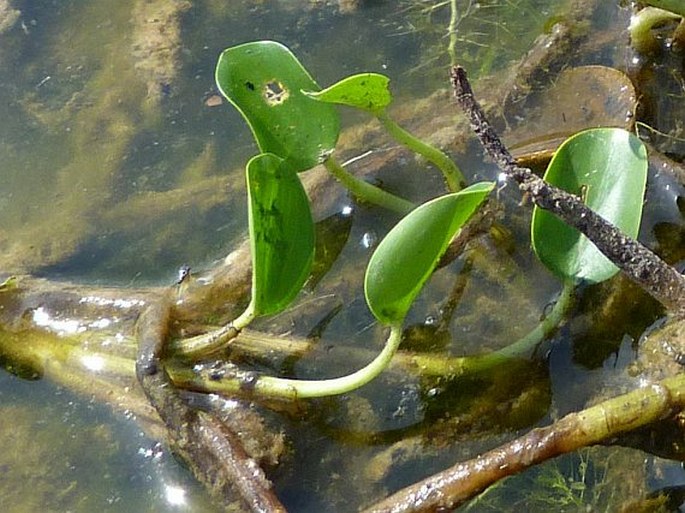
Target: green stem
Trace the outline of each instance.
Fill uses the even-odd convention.
[[[450,66],[456,66],[458,62],[457,60],[456,51],[457,35],[458,13],[457,0],[451,0],[450,5],[450,21],[448,27],[449,40],[448,51],[450,58]]]
[[[631,45],[639,52],[647,53],[659,47],[659,44],[652,34],[651,31],[653,27],[666,21],[678,19],[679,16],[669,11],[653,7],[646,7],[633,16],[630,23],[629,29]],[[681,7],[684,11],[685,7]]]
[[[508,358],[526,358],[530,357],[539,343],[547,337],[550,333],[556,329],[564,318],[573,301],[574,295],[575,283],[571,280],[565,282],[560,295],[551,312],[532,330],[529,333],[512,344],[493,353]]]
[[[245,311],[232,322],[222,327],[198,336],[177,340],[170,342],[170,353],[175,356],[187,359],[198,358],[212,354],[221,349],[232,340],[236,338],[240,333],[255,317],[254,307],[251,301]]]
[[[461,375],[487,371],[516,359],[529,359],[539,344],[557,328],[564,318],[573,302],[575,286],[574,282],[570,281],[565,283],[560,295],[551,312],[534,328],[524,336],[508,346],[487,354],[462,357],[451,357],[441,358],[434,355],[400,355],[404,359],[408,359],[411,366],[419,369],[420,374],[426,376],[448,376],[453,378]]]
[[[331,156],[323,162],[329,172],[358,198],[365,201],[372,203],[396,212],[405,215],[415,208],[415,205],[411,202],[387,192],[354,176],[345,170],[340,163]]]
[[[679,15],[685,18],[685,3],[681,0],[642,0],[642,3],[665,10],[666,10]]]
[[[394,139],[416,153],[422,156],[435,165],[442,172],[448,188],[451,192],[456,192],[462,189],[467,183],[461,171],[453,161],[443,152],[437,148],[422,141],[401,127],[389,117],[385,111],[381,111],[376,113],[377,118]]]
[[[173,381],[179,386],[207,392],[233,394],[248,388],[261,396],[291,399],[310,397],[319,397],[347,392],[366,383],[378,374],[390,361],[399,343],[400,327],[395,327],[392,331],[384,349],[369,365],[351,375],[329,380],[309,381],[261,376],[255,380],[255,374],[241,371],[220,381],[209,379],[183,367],[173,365],[169,368]],[[439,376],[453,379],[463,375],[485,372],[513,361],[528,359],[543,340],[558,327],[573,303],[575,284],[570,280],[564,286],[557,301],[549,315],[526,335],[510,345],[499,350],[486,354],[461,357],[448,357],[431,354],[399,353],[393,361],[393,366],[400,366],[420,376]],[[235,341],[235,350],[257,356],[273,351],[292,356],[305,354],[311,350],[310,342],[279,338],[260,333],[245,331]],[[191,354],[189,348],[182,349],[180,344],[174,349],[185,356]],[[187,344],[188,339],[176,343]]]
[[[402,327],[400,323],[390,327],[390,334],[382,351],[369,363],[364,367],[351,374],[337,378],[317,380],[305,380],[263,376],[255,377],[253,373],[247,373],[234,379],[229,379],[218,381],[198,376],[182,369],[170,367],[169,370],[174,383],[191,388],[221,393],[234,393],[248,389],[259,396],[290,400],[323,397],[348,393],[366,384],[375,378],[387,367],[400,344],[402,336]]]

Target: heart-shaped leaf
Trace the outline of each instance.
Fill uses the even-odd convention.
[[[271,41],[256,41],[229,48],[223,51],[219,58],[216,70],[216,82],[220,91],[243,115],[250,127],[262,153],[271,153],[286,159],[294,170],[299,172],[313,167],[329,154],[336,145],[340,127],[338,112],[333,105],[316,101],[306,95],[301,91],[319,91],[319,87],[306,70],[288,48],[279,43]]]
[[[640,140],[628,131],[617,128],[597,128],[581,132],[567,139],[558,149],[549,165],[544,177],[547,182],[582,198],[587,206],[615,225],[628,237],[637,237],[641,219],[648,164],[646,149]],[[533,247],[539,259],[555,274],[564,279],[584,280],[595,284],[613,276],[618,270],[585,236],[550,213],[535,206],[531,226]]]
[[[339,104],[358,108],[369,112],[375,115],[385,109],[393,101],[388,86],[390,79],[386,76],[374,73],[364,73],[347,77],[336,83],[318,92],[304,92],[309,96],[320,101]]]
[[[314,228],[307,196],[297,175],[288,162],[273,154],[261,154],[252,158],[247,164],[247,179],[249,202],[249,226],[253,265],[252,288],[252,305],[255,315],[273,314],[285,308],[299,292],[310,272],[314,253]]]
[[[370,259],[365,278],[365,291],[367,302],[372,312],[379,321],[386,324],[394,324],[402,321],[419,292],[432,273],[442,255],[455,235],[481,204],[494,187],[494,183],[482,182],[473,185],[457,193],[441,196],[418,207],[401,220],[383,239]]]

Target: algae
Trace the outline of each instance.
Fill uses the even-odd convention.
[[[207,262],[207,253],[221,254],[216,240],[197,235],[211,219],[215,239],[231,240],[227,233],[240,225],[241,164],[229,159],[229,147],[242,144],[236,129],[207,119],[208,128],[225,130],[220,138],[188,137],[181,126],[161,141],[162,149],[145,154],[149,160],[131,164],[176,117],[171,111],[202,109],[200,98],[211,88],[209,80],[199,87],[188,84],[205,64],[187,64],[200,59],[203,45],[251,36],[259,11],[253,2],[235,2],[237,14],[222,3],[169,2],[156,22],[142,2],[130,0],[119,3],[91,2],[64,13],[60,26],[46,31],[45,39],[46,57],[25,71],[34,87],[16,89],[16,109],[46,141],[26,168],[9,171],[7,176],[26,172],[41,177],[30,201],[17,205],[0,190],[0,208],[6,221],[0,229],[0,269],[52,271],[78,254],[93,253],[106,268],[122,257],[147,268],[159,267],[169,253],[193,257],[191,264]],[[350,486],[358,487],[361,501],[393,488],[413,470],[443,454],[442,448],[475,452],[544,416],[550,400],[547,377],[524,366],[513,376],[503,373],[491,381],[433,382],[416,387],[426,393],[403,418],[411,427],[383,434],[382,428],[398,423],[401,398],[391,405],[386,389],[406,381],[406,372],[393,373],[368,391],[369,397],[332,401],[309,426],[301,409],[284,414],[283,423],[311,454],[297,452],[298,464],[309,468],[307,487],[287,470],[278,470],[287,494],[316,495],[309,502],[351,509]],[[66,338],[31,323],[32,313],[43,304],[57,320],[84,319],[94,323],[112,311],[89,312],[78,302],[89,294],[79,287],[69,301],[64,301],[65,284],[16,299],[34,286],[29,278],[2,293],[0,315],[14,335],[3,334],[0,345],[9,351],[27,344],[36,349],[35,357],[15,364],[16,370],[48,377],[92,399],[135,412],[148,432],[161,438],[161,427],[132,379],[133,313],[119,331],[106,334],[91,327],[61,350]],[[293,309],[258,326],[287,334],[306,333],[328,313],[316,309],[344,303],[347,307],[324,326],[319,347],[285,357],[261,346],[263,359],[233,350],[240,364],[259,361],[268,371],[307,375],[339,370],[338,356],[350,367],[370,353],[350,357],[346,347],[367,350],[369,340],[378,334],[359,298],[359,266],[371,251],[360,243],[380,235],[395,219],[356,205],[346,227],[349,235],[343,248],[329,248],[341,257]],[[507,246],[485,235],[471,245],[472,269],[467,276],[467,290],[450,318],[452,339],[432,349],[460,354],[500,347],[534,324],[556,287],[528,256],[525,242]],[[177,333],[183,335],[206,329],[206,324],[230,318],[230,312],[245,298],[249,268],[235,263],[249,258],[243,246],[211,273],[199,274],[188,295],[179,295]],[[389,144],[372,124],[360,123],[344,134],[341,153],[351,158],[368,146],[374,152],[352,165],[357,172],[378,177],[394,188],[410,187],[418,199],[436,192],[439,185],[416,171],[423,165]],[[398,117],[421,133],[458,153],[470,149],[463,122],[456,120],[449,95],[424,84],[424,99],[397,106]],[[511,67],[506,74],[482,79],[491,112],[502,112],[498,101],[516,84],[524,90],[533,71],[549,64],[550,53],[540,50],[569,36],[564,31],[551,32],[528,59]],[[417,326],[430,326],[441,314],[463,262],[456,262],[436,277],[434,288],[423,297],[412,316]],[[349,201],[316,170],[307,177],[321,216],[338,210]],[[126,371],[99,379],[78,366],[84,353],[97,354],[119,353]],[[193,41],[191,28],[207,19],[197,11],[212,10],[226,24],[234,15],[239,25],[234,33],[222,32]],[[314,62],[335,61],[334,75],[350,64],[336,58],[333,50],[351,52],[342,34],[329,34],[324,40],[330,44]],[[313,10],[295,15],[305,27],[316,27],[331,7],[306,2]],[[628,316],[635,312],[635,330],[644,322],[644,300],[630,292]],[[3,156],[24,152],[19,135],[2,142]],[[519,237],[525,232],[526,218],[508,219]],[[567,62],[567,46],[560,45],[551,62]],[[611,317],[600,312],[587,322],[600,326]],[[161,26],[168,26],[173,41],[161,43]],[[368,59],[373,63],[397,62],[379,54]],[[479,162],[470,166],[474,174],[491,171]],[[301,9],[304,2],[284,2],[283,9]],[[608,312],[622,311],[624,303],[606,304]],[[363,475],[354,471],[378,455]],[[112,297],[132,295],[131,290],[112,290]],[[34,168],[53,168],[47,179]],[[445,31],[440,18],[436,17],[436,34]],[[147,239],[144,250],[129,239]],[[216,118],[230,116],[224,109],[216,108]],[[112,256],[101,251],[109,238]],[[307,499],[293,497],[292,504],[306,503]],[[401,361],[411,370],[411,355]],[[341,422],[331,427],[331,415]],[[393,436],[405,440],[393,446]],[[279,34],[292,35],[281,26]]]
[[[18,9],[14,9],[11,4],[10,0],[2,0],[0,3],[0,35],[4,32],[9,31],[16,23],[20,17],[21,13]]]

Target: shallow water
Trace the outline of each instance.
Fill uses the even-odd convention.
[[[343,12],[332,2],[286,1],[223,1],[167,2],[155,18],[135,1],[13,1],[21,16],[0,38],[0,152],[3,164],[0,194],[0,271],[28,272],[52,279],[124,285],[170,284],[182,263],[200,269],[226,254],[245,235],[246,207],[242,167],[256,151],[249,131],[238,114],[227,105],[209,106],[217,93],[212,77],[217,56],[227,46],[254,39],[271,38],[291,46],[322,86],[361,70],[388,73],[399,104],[445,87],[447,8],[438,1],[366,1],[357,11]],[[492,447],[518,431],[582,406],[588,397],[618,376],[632,356],[630,345],[656,314],[648,311],[632,331],[620,325],[601,331],[593,321],[592,295],[577,318],[555,338],[548,368],[528,368],[486,380],[476,377],[455,383],[439,379],[426,383],[406,376],[388,375],[352,395],[318,402],[304,413],[280,418],[293,453],[272,476],[279,495],[291,512],[349,511],[460,459]],[[4,373],[0,376],[0,395],[10,421],[0,427],[7,444],[27,448],[36,440],[40,449],[0,463],[5,483],[2,502],[12,511],[212,511],[202,490],[158,443],[144,436],[133,419],[111,414],[108,409],[44,381],[23,381]],[[475,254],[471,283],[455,312],[443,347],[458,355],[501,347],[530,329],[560,288],[529,253],[524,219],[511,220],[517,244],[511,254],[484,244]],[[339,259],[322,282],[289,311],[273,319],[260,320],[257,326],[304,336],[338,302],[346,306],[325,328],[324,349],[293,364],[292,372],[299,376],[340,374],[359,363],[347,358],[349,348],[378,348],[383,335],[363,303],[360,268],[394,218],[369,207],[355,208],[347,242]],[[561,0],[458,2],[463,13],[471,9],[459,27],[459,56],[473,78],[495,72],[522,55],[555,15]],[[457,262],[420,298],[407,323],[428,334],[428,344],[436,344],[433,327],[463,262]],[[425,178],[425,164],[408,161],[380,177],[392,187],[407,188],[417,198],[439,191],[440,178]],[[168,54],[147,53],[145,42],[169,5],[179,7],[178,16],[165,20],[178,31]],[[474,146],[460,160],[469,175],[494,175]],[[618,52],[578,59],[623,67],[625,56]],[[627,15],[608,8],[595,28],[626,21]],[[674,464],[659,462],[659,470],[673,475],[669,484],[681,484],[683,473]],[[517,507],[516,499],[505,494],[496,507]],[[649,224],[663,222],[667,216],[654,207]],[[344,113],[348,126],[364,121],[362,115]],[[473,505],[469,511],[493,511],[486,502]],[[493,275],[509,276],[508,284],[495,281]],[[488,411],[490,403],[502,404],[502,410]],[[587,349],[597,339],[607,344]]]

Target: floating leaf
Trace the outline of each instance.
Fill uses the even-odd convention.
[[[323,102],[339,104],[353,107],[368,111],[374,115],[384,110],[392,101],[392,96],[388,87],[390,79],[386,76],[374,73],[364,73],[348,77],[318,92],[304,92],[309,96]]]
[[[299,172],[313,167],[332,151],[336,144],[339,132],[339,115],[333,105],[316,101],[303,94],[303,90],[316,91],[320,89],[302,65],[287,47],[272,41],[257,41],[229,48],[222,52],[216,68],[216,82],[221,92],[243,115],[250,127],[262,153],[271,153],[286,159],[295,170]]]
[[[311,270],[314,251],[314,228],[307,196],[297,175],[288,162],[273,154],[261,154],[252,158],[247,164],[247,182],[248,186],[250,239],[253,259],[252,304],[256,315],[272,314],[285,308],[301,289]]]
[[[628,131],[617,128],[598,128],[581,132],[568,139],[561,145],[550,163],[544,178],[547,182],[584,199],[587,206],[616,226],[629,237],[637,237],[641,219],[648,164],[646,149],[640,140]],[[533,247],[539,259],[554,273],[564,279],[585,280],[592,283],[600,282],[613,276],[618,270],[585,236],[550,213],[535,207],[531,226]]]
[[[366,299],[371,310],[378,320],[389,325],[402,321],[418,293],[432,273],[442,255],[455,235],[486,198],[495,185],[490,182],[482,182],[473,185],[457,193],[441,196],[418,207],[399,222],[382,241],[372,256],[366,271],[365,284]]]

